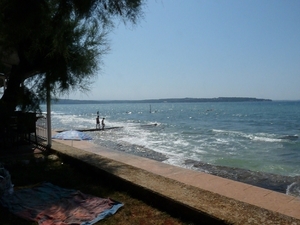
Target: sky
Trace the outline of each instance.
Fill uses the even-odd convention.
[[[109,36],[111,51],[103,57],[103,63],[88,93],[70,93],[68,99],[95,100],[136,100],[170,98],[187,98],[246,97],[262,98],[276,100],[300,100],[300,0],[295,0],[148,0],[143,7],[144,17],[134,26],[128,24],[118,23]]]

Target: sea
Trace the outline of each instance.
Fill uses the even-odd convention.
[[[51,105],[52,129],[59,130],[75,130],[92,129],[96,128],[96,121],[98,111],[101,119],[105,117],[105,130],[86,132],[93,138],[91,142],[111,149],[149,158],[173,165],[211,174],[287,194],[300,197],[300,101],[256,101],[252,102],[228,102],[162,103],[116,103],[94,104],[55,104]],[[42,110],[46,112],[46,106],[42,104]]]

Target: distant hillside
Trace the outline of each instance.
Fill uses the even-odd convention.
[[[168,102],[171,103],[198,102],[248,102],[269,101],[273,101],[269,99],[263,99],[244,97],[219,97],[217,98],[175,98],[159,99],[139,100],[78,100],[64,99],[60,99],[57,101],[53,102],[53,104],[100,104],[119,103],[164,103]]]

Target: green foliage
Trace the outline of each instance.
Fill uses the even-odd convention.
[[[88,89],[91,81],[100,67],[102,58],[109,50],[109,44],[107,40],[107,34],[113,27],[114,22],[119,18],[125,22],[128,21],[135,23],[141,14],[142,0],[38,0],[0,0],[0,70],[8,76],[8,84],[3,96],[2,100],[7,103],[10,109],[21,103],[23,106],[30,103],[29,99],[43,101],[46,97],[46,90],[49,86],[53,96],[75,89],[84,91]],[[18,88],[24,83],[27,88]]]

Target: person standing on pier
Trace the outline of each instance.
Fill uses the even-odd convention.
[[[96,129],[100,129],[100,122],[99,115],[97,115],[96,120]]]
[[[102,130],[104,130],[105,124],[104,122],[105,118],[103,118],[101,122],[102,126]]]

